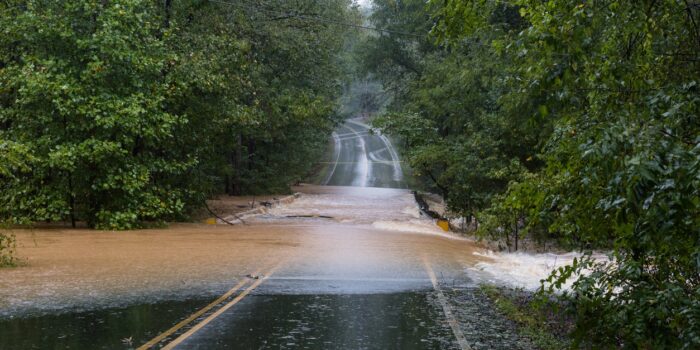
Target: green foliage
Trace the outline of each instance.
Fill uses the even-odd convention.
[[[424,9],[411,9],[435,20],[432,31],[439,44],[412,57],[421,67],[412,75],[402,78],[404,89],[398,90],[392,112],[377,124],[403,137],[411,165],[446,196],[453,211],[477,217],[481,234],[498,238],[524,234],[541,241],[554,240],[568,247],[613,249],[611,261],[595,263],[588,258],[553,274],[542,291],[555,291],[568,279],[576,280],[571,293],[566,294],[577,320],[574,334],[577,347],[696,348],[700,345],[700,181],[700,86],[700,9],[693,1],[555,1],[521,0],[507,2],[472,0],[431,1]],[[419,47],[424,38],[404,44],[404,50]],[[422,18],[415,13],[398,18]]]
[[[547,350],[554,350],[566,348],[570,345],[565,341],[554,336],[547,321],[538,308],[538,304],[519,304],[511,299],[513,298],[496,287],[489,285],[483,285],[479,287],[483,293],[486,294],[500,312],[504,314],[507,318],[518,324],[518,331],[532,341],[537,348]]]
[[[66,3],[59,5],[29,3],[25,11],[15,10],[12,17],[2,16],[6,35],[3,45],[3,58],[8,57],[1,77],[8,103],[2,111],[3,137],[22,146],[33,159],[27,166],[32,170],[14,173],[2,195],[2,207],[14,209],[9,219],[15,222],[58,220],[79,210],[97,226],[108,228],[126,227],[138,217],[146,220],[158,218],[177,210],[178,196],[165,185],[152,183],[154,177],[188,168],[187,164],[179,160],[163,157],[155,162],[156,155],[174,137],[173,127],[184,121],[162,110],[164,93],[161,71],[166,60],[165,46],[153,35],[158,29],[154,8],[146,2],[131,1],[103,7],[94,3]],[[169,167],[158,167],[160,161]]]
[[[336,53],[343,44],[345,33],[341,27],[300,20],[295,17],[274,17],[270,13],[289,12],[285,1],[267,2],[244,8],[205,1],[158,2],[142,0],[97,1],[87,0],[65,2],[17,0],[0,4],[0,220],[16,223],[47,221],[83,220],[93,227],[105,229],[132,229],[148,223],[183,218],[189,208],[198,207],[206,196],[224,191],[233,194],[288,190],[288,185],[303,176],[323,146],[335,122],[335,102],[340,90]],[[347,0],[336,0],[321,5],[312,1],[299,1],[294,5],[319,15],[342,14],[352,11]]]
[[[392,7],[386,4],[378,7],[372,17],[375,25],[390,30],[398,31],[408,27],[425,28],[424,38],[412,43],[405,36],[395,40],[409,49],[416,47],[414,61],[418,69],[388,78],[381,71],[377,73],[390,86],[397,78],[403,87],[395,90],[391,112],[375,120],[375,125],[401,138],[406,149],[405,155],[416,174],[423,177],[428,185],[440,192],[454,211],[465,216],[472,217],[490,205],[493,195],[504,191],[510,181],[521,176],[526,169],[537,167],[536,162],[528,161],[536,152],[535,148],[546,128],[525,123],[527,116],[520,113],[523,102],[516,101],[506,106],[499,98],[499,94],[510,87],[504,78],[494,74],[507,68],[510,59],[484,46],[483,42],[503,35],[498,33],[487,33],[465,41],[463,47],[448,47],[425,44],[434,42],[426,36],[434,21],[428,11],[440,6],[407,6],[404,11],[413,11],[417,13],[397,17],[407,22],[380,20],[376,19],[392,16]],[[393,70],[410,71],[402,67],[403,53],[397,52],[390,61],[399,68]],[[393,71],[376,64],[372,60],[367,63],[386,71]],[[503,27],[513,27],[519,23],[505,23]],[[380,0],[375,4],[385,4]]]

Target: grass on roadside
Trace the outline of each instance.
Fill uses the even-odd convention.
[[[481,289],[495,305],[499,311],[518,325],[518,332],[532,341],[534,345],[540,349],[547,350],[555,350],[568,348],[570,344],[565,339],[555,336],[545,318],[539,310],[533,305],[529,303],[517,303],[514,298],[493,285],[480,285]]]

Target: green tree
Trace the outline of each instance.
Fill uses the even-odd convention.
[[[693,1],[520,1],[452,0],[434,1],[428,7],[437,20],[431,31],[443,46],[434,64],[425,64],[420,77],[409,81],[409,100],[421,102],[404,110],[385,126],[398,125],[398,117],[417,125],[416,114],[435,127],[435,133],[413,139],[403,130],[413,152],[441,173],[432,180],[446,191],[453,210],[464,208],[461,198],[488,198],[476,208],[482,233],[510,236],[518,231],[583,249],[598,247],[612,248],[612,261],[599,263],[586,258],[553,274],[544,286],[556,290],[567,277],[576,279],[572,292],[566,295],[576,316],[575,345],[597,347],[660,348],[694,348],[700,345],[700,273],[699,170],[700,133],[698,81],[700,77],[700,9]],[[429,81],[430,72],[448,69],[444,62],[465,62]],[[593,271],[587,277],[577,274],[585,269]]]
[[[38,0],[12,0],[0,4],[0,107],[0,219],[14,223],[30,223],[40,221],[85,221],[91,227],[114,229],[133,228],[160,221],[186,218],[188,210],[202,205],[204,198],[224,191],[233,194],[289,190],[288,185],[304,176],[321,152],[336,121],[336,103],[342,84],[338,53],[347,37],[346,27],[314,19],[346,16],[356,12],[346,0],[320,2],[305,0],[290,4],[284,1],[216,2],[211,1],[81,0],[64,3]]]
[[[192,165],[186,160],[164,157],[160,155],[173,138],[175,126],[186,121],[164,111],[165,87],[162,71],[167,63],[167,50],[156,34],[160,29],[160,22],[152,3],[144,1],[100,2],[81,1],[61,3],[31,1],[3,10],[2,69],[3,102],[0,138],[21,146],[29,156],[26,167],[3,181],[5,189],[2,193],[3,216],[17,222],[74,219],[77,214],[87,218],[91,225],[104,228],[131,227],[136,220],[152,220],[177,212],[182,206],[180,191],[155,179],[182,171]]]

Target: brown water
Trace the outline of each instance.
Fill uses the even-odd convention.
[[[281,266],[266,288],[270,289],[284,279],[291,281],[278,289],[285,293],[323,291],[340,293],[345,289],[354,292],[401,289],[426,284],[427,280],[422,259],[428,257],[444,277],[468,281],[464,268],[489,259],[470,254],[481,250],[472,242],[446,235],[429,220],[418,214],[409,191],[393,189],[305,186],[297,189],[307,193],[291,204],[270,210],[268,214],[246,219],[247,225],[230,226],[226,225],[179,224],[163,229],[118,232],[56,229],[31,231],[16,230],[20,256],[26,259],[27,267],[0,270],[0,315],[5,316],[69,309],[89,309],[97,307],[122,306],[145,300],[168,300],[198,296],[214,296],[228,289],[245,275],[281,259]],[[333,218],[288,218],[288,216],[325,215]],[[354,281],[375,281],[361,288]]]
[[[173,224],[169,228],[121,232],[61,229],[15,230],[24,267],[0,270],[0,349],[121,349],[138,347],[243,281],[261,281],[258,287],[249,295],[180,344],[180,348],[302,348],[451,349],[457,346],[453,332],[446,324],[443,306],[437,305],[432,276],[443,286],[464,287],[498,276],[507,278],[513,262],[479,247],[475,242],[441,231],[430,218],[421,215],[411,193],[406,189],[399,158],[388,139],[370,131],[361,121],[349,121],[336,135],[336,153],[325,171],[324,184],[360,186],[356,187],[304,185],[293,189],[303,194],[294,201],[270,209],[261,214],[244,217],[240,225]],[[215,207],[225,211],[226,205],[241,206],[234,200]]]
[[[190,341],[192,347],[225,348],[232,342],[266,348],[291,347],[301,341],[308,348],[385,346],[389,348],[412,344],[422,348],[452,348],[454,344],[430,299],[432,286],[426,271],[427,260],[441,280],[457,285],[471,284],[473,280],[464,268],[486,260],[469,253],[482,250],[472,242],[442,232],[431,220],[420,215],[409,191],[396,189],[306,186],[295,188],[304,194],[292,203],[273,208],[263,215],[247,217],[242,225],[177,224],[165,229],[118,232],[55,229],[14,231],[20,243],[19,253],[26,261],[26,266],[0,271],[0,348],[17,349],[44,348],[127,348],[141,344],[223,293],[250,274],[262,275],[272,266],[278,266],[273,274],[236,308]],[[353,325],[354,329],[338,328],[337,324]],[[254,330],[241,334],[243,328]]]

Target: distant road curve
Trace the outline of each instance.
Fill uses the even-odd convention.
[[[334,147],[333,161],[328,164],[327,175],[321,184],[333,186],[383,187],[388,188],[406,188],[400,159],[390,140],[385,136],[376,131],[372,132],[369,126],[356,119],[348,119],[337,131],[333,133]]]

